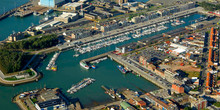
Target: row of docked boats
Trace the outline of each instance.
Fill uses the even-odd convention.
[[[75,51],[77,51],[81,54],[82,54],[93,51],[99,49],[103,47],[109,46],[115,44],[126,41],[126,40],[130,40],[131,38],[127,36],[121,36],[123,37],[119,37],[114,39],[102,40],[102,41],[98,43],[93,45],[89,45],[85,47],[80,47],[80,46],[75,49]]]
[[[136,34],[132,34],[133,39],[134,38],[137,38],[143,36],[151,34],[155,32],[157,32],[168,29],[169,28],[163,25],[160,26],[151,28],[147,29],[149,28],[144,28],[142,32],[141,33],[141,29],[140,31],[136,31]]]
[[[96,80],[92,78],[86,78],[84,79],[75,85],[72,85],[72,87],[66,91],[71,94],[75,93],[79,90],[89,85],[90,84],[91,84]]]
[[[46,68],[46,70],[50,70],[57,71],[57,67],[56,63],[55,63],[57,59],[61,52],[56,52],[53,56]]]
[[[101,48],[115,44],[126,41],[131,39],[132,38],[128,36],[131,35],[133,39],[134,38],[137,38],[142,36],[147,35],[164,30],[168,29],[168,27],[163,25],[170,23],[174,26],[180,25],[186,22],[182,21],[178,21],[177,19],[171,19],[173,20],[169,20],[165,21],[150,25],[140,28],[141,29],[132,30],[128,32],[122,33],[118,35],[112,36],[91,42],[84,44],[80,46],[76,45],[77,46],[73,49],[78,53],[72,56],[74,57],[78,57],[81,53],[82,54],[96,50]]]
[[[176,20],[172,23],[171,24],[172,26],[176,26],[181,25],[185,23],[183,20],[179,21],[180,20]]]

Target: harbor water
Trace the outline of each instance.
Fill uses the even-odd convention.
[[[111,97],[104,93],[105,91],[100,86],[104,85],[108,87],[117,89],[120,88],[128,88],[137,91],[142,91],[147,92],[158,89],[160,88],[148,81],[141,77],[139,77],[130,73],[125,75],[120,72],[117,68],[117,63],[108,59],[97,64],[96,63],[97,69],[86,70],[79,65],[79,61],[83,59],[104,53],[115,49],[115,47],[132,42],[158,34],[160,34],[172,30],[182,27],[186,26],[192,23],[191,20],[200,18],[202,16],[199,14],[194,14],[186,18],[181,18],[187,23],[174,27],[173,28],[170,24],[164,25],[170,28],[169,29],[158,32],[142,37],[136,39],[132,39],[119,44],[113,45],[88,53],[81,55],[78,57],[72,57],[76,53],[72,50],[66,51],[61,53],[56,62],[58,69],[56,72],[52,71],[47,71],[46,67],[54,53],[49,54],[47,58],[43,61],[41,65],[39,66],[38,71],[41,71],[44,75],[42,79],[37,82],[29,83],[13,87],[0,86],[0,105],[2,110],[20,110],[17,106],[11,102],[12,97],[20,92],[21,92],[44,87],[52,88],[56,87],[60,88],[67,96],[73,100],[77,99],[78,97],[83,106],[88,106],[100,104],[107,102],[112,101]],[[1,28],[0,29],[0,40],[4,39],[8,36],[1,36],[4,35],[9,35],[13,30],[17,29],[21,29],[20,31],[24,30],[31,25],[32,22],[37,23],[41,17],[32,15],[27,17],[23,18],[10,17],[0,21]],[[96,80],[94,83],[84,88],[73,94],[70,94],[66,92],[73,84],[76,84],[83,79],[88,77],[93,78]],[[16,21],[14,23],[11,21]],[[15,26],[15,25],[16,23],[19,23]]]
[[[23,18],[11,16],[12,17],[8,17],[2,20],[0,20],[0,41],[5,40],[8,36],[14,32],[20,32],[25,31],[28,27],[32,25],[32,24],[37,25],[39,24],[39,20],[43,18],[45,16],[35,16],[31,15]],[[21,5],[29,1],[30,0],[1,0],[0,5],[0,14],[1,14],[12,9]]]

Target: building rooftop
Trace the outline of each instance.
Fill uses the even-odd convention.
[[[55,99],[51,100],[39,103],[38,104],[40,108],[45,108],[49,107],[60,104],[62,103],[61,99]]]
[[[165,102],[158,99],[149,93],[146,93],[146,97],[147,96],[162,106],[166,108],[170,107],[169,106],[169,105],[165,103]]]
[[[77,7],[83,5],[83,3],[75,2],[71,3],[68,3],[62,6],[67,7]]]
[[[126,110],[134,110],[136,109],[132,109],[134,108],[126,102],[124,101],[119,104],[123,107],[121,108],[124,108]]]
[[[67,18],[72,17],[77,15],[77,13],[71,13],[63,12],[63,14],[58,17],[65,18]]]
[[[42,94],[41,93],[41,98],[45,101],[46,101],[54,99],[59,99],[59,96],[56,95],[56,91],[52,90],[48,90],[48,91]]]

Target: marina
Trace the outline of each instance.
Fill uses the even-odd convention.
[[[87,86],[95,81],[95,79],[91,78],[86,78],[84,79],[77,84],[76,85],[72,85],[72,87],[66,91],[71,94],[72,94],[83,88]]]
[[[194,8],[186,11],[182,11],[174,14],[170,16],[161,17],[151,20],[140,23],[133,24],[123,28],[124,29],[117,29],[111,32],[104,35],[102,34],[93,36],[92,38],[87,38],[74,41],[75,42],[81,42],[81,45],[87,46],[85,45],[91,44],[91,42],[99,42],[103,40],[104,39],[113,38],[119,35],[128,34],[132,33],[136,30],[137,30],[148,27],[157,26],[157,24],[161,24],[162,26],[163,22],[165,25],[166,21],[168,24],[168,21],[177,19],[178,18],[182,17],[196,13],[197,13],[202,9],[198,8]],[[66,44],[59,46],[59,50],[64,50],[72,48],[76,46],[76,50],[76,51],[80,51],[77,48],[82,48],[78,45],[69,45],[72,43],[66,43]],[[91,51],[91,49],[89,46],[88,48],[86,47],[84,48],[83,46],[84,49],[79,52],[83,54],[89,51]],[[94,49],[98,49],[104,46],[95,45]],[[112,45],[111,41],[110,40],[109,44]],[[130,39],[132,38],[128,38],[128,40]],[[156,32],[154,29],[153,32],[155,31]],[[127,37],[126,35],[125,37]],[[104,44],[105,46],[105,43]]]
[[[176,26],[181,25],[185,23],[182,19],[182,21],[176,20],[172,23],[171,24],[172,26]]]
[[[76,46],[74,49],[75,51],[80,53],[81,54],[85,54],[85,53],[93,51],[104,47],[117,44],[131,39],[132,38],[128,36],[133,36],[131,37],[135,38],[151,34],[156,32],[160,32],[160,31],[168,29],[169,28],[163,25],[158,26],[154,25],[149,27],[144,27],[141,29],[139,29],[137,30],[124,33],[111,37],[96,41],[85,44],[84,44],[81,46]],[[163,23],[159,23],[162,24],[164,24],[169,22],[161,22]],[[77,57],[78,57],[79,54],[74,55]],[[150,29],[147,29],[148,28]]]
[[[82,47],[80,46],[74,49],[74,50],[79,52],[80,54],[84,54],[88,52],[90,52],[94,50],[95,50],[108,46],[122,42],[127,41],[125,40],[130,40],[131,38],[127,36],[114,36],[117,38],[113,39],[107,38],[102,40],[99,42],[93,42],[89,44],[86,44],[89,46]]]

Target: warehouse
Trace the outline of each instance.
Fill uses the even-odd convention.
[[[63,14],[58,17],[55,17],[54,20],[56,21],[60,21],[65,23],[69,23],[70,22],[78,19],[78,14],[76,13],[69,13],[63,12]]]
[[[83,3],[74,2],[72,3],[68,3],[64,5],[63,4],[63,8],[67,10],[71,10],[75,11],[80,9],[81,7],[82,5],[83,7]]]

